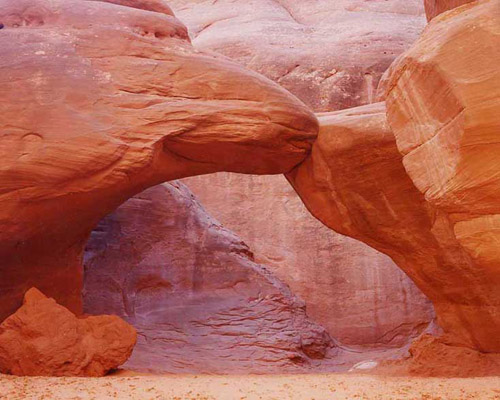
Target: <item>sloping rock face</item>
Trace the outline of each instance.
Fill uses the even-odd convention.
[[[84,295],[85,311],[91,313],[114,312],[135,326],[139,333],[139,341],[127,366],[134,369],[145,369],[167,372],[250,373],[302,371],[314,365],[316,360],[335,353],[332,341],[324,329],[307,319],[303,302],[294,296],[286,286],[272,275],[263,265],[256,264],[249,249],[240,239],[209,216],[183,184],[176,182],[150,188],[129,200],[100,222],[92,233],[85,255],[85,286]]]
[[[400,271],[390,258],[361,243],[329,230],[311,216],[282,176],[244,176],[226,173],[204,176],[189,178],[185,181],[208,210],[228,228],[238,233],[255,252],[257,261],[265,264],[297,294],[305,300],[310,316],[326,327],[331,335],[346,345],[397,346],[404,344],[432,319],[432,307],[408,277]],[[380,2],[354,1],[325,1],[303,2],[282,0],[234,1],[223,0],[211,1],[173,0],[170,5],[187,25],[195,47],[219,52],[269,77],[293,93],[316,111],[335,110],[371,102],[381,75],[393,60],[414,42],[425,25],[423,3],[419,0],[406,1],[392,0]]]
[[[317,132],[317,120],[301,102],[272,82],[227,60],[201,53],[191,46],[186,29],[161,1],[114,0],[110,2],[71,0],[0,0],[0,46],[2,50],[0,88],[0,265],[1,283],[0,321],[19,308],[25,290],[35,286],[74,312],[81,312],[82,252],[89,233],[99,220],[128,198],[148,187],[170,179],[224,170],[248,173],[283,173],[304,159]]]
[[[475,0],[424,0],[425,10],[428,21],[432,20],[436,16],[444,12],[455,8],[465,4],[473,2]]]
[[[39,375],[52,376],[103,376],[110,370],[118,367],[128,359],[136,342],[137,336],[135,329],[117,316],[105,315],[88,317],[80,319],[52,299],[45,296],[35,288],[31,288],[25,295],[23,306],[0,324],[0,372],[9,374],[35,376]]]
[[[497,226],[500,185],[498,174],[499,149],[495,135],[500,127],[500,71],[495,60],[500,59],[500,44],[497,30],[500,20],[499,1],[481,1],[472,7],[463,7],[438,17],[433,21],[413,48],[392,67],[387,96],[387,121],[383,103],[320,116],[320,135],[314,146],[311,157],[287,175],[311,212],[327,225],[340,232],[358,239],[389,255],[415,282],[432,301],[448,344],[466,346],[485,352],[500,352],[499,330],[500,280]]]
[[[348,0],[303,2],[294,0],[258,0],[248,1],[236,0],[173,0],[168,1],[178,17],[188,26],[194,47],[220,53],[272,79],[298,97],[316,111],[331,111],[373,102],[378,80],[395,58],[409,47],[418,37],[425,25],[424,8],[421,0],[400,0],[378,1]]]

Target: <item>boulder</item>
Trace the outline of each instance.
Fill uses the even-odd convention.
[[[304,302],[299,299],[263,265],[256,263],[250,250],[235,234],[223,227],[204,210],[185,185],[178,181],[150,188],[130,199],[101,221],[91,235],[85,254],[84,308],[87,313],[98,314],[109,311],[120,316],[136,327],[139,334],[138,343],[126,367],[136,370],[179,373],[275,373],[306,371],[317,364],[316,360],[336,355],[337,351],[325,329],[311,321],[306,315]]]
[[[186,29],[160,0],[114,0],[110,2],[71,0],[0,0],[0,45],[2,49],[0,87],[0,264],[1,321],[17,309],[26,290],[35,286],[74,312],[81,313],[82,251],[89,234],[98,221],[128,198],[148,187],[172,179],[218,171],[270,174],[286,172],[305,157],[317,132],[317,119],[300,101],[271,81],[223,58],[201,52],[192,48]]]
[[[26,292],[23,305],[0,325],[0,372],[22,376],[103,376],[110,370],[118,367],[128,359],[136,343],[137,335],[134,328],[117,316],[111,315],[92,316],[79,318],[62,306],[56,303],[54,299],[48,298],[34,287]]]

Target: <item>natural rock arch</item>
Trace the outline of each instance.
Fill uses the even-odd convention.
[[[0,287],[2,294],[0,321],[17,309],[26,290],[34,286],[74,312],[81,312],[82,252],[89,233],[101,218],[130,197],[148,187],[172,179],[224,170],[245,173],[267,174],[287,172],[305,157],[317,132],[317,119],[301,102],[272,82],[229,61],[199,52],[192,48],[185,28],[162,1],[134,1],[22,0],[18,1],[0,0],[0,22],[6,26],[0,33],[1,60],[0,109],[1,160],[0,175]]]

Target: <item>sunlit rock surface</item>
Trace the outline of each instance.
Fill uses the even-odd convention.
[[[419,40],[391,69],[387,86],[387,112],[383,103],[320,116],[320,135],[314,145],[311,157],[287,175],[311,212],[327,225],[339,232],[356,238],[391,256],[433,302],[447,344],[466,346],[485,352],[500,352],[499,330],[500,280],[498,241],[500,187],[498,134],[500,126],[500,57],[500,9],[498,0],[491,0],[460,8],[435,18]]]

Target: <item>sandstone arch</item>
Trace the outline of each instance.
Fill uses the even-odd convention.
[[[81,311],[81,262],[83,247],[91,230],[99,220],[125,200],[149,186],[172,179],[224,170],[245,173],[269,174],[286,172],[303,159],[317,133],[317,119],[303,104],[276,84],[229,61],[199,52],[192,48],[185,28],[162,1],[131,2],[124,0],[106,2],[67,0],[0,0],[0,22],[6,26],[0,33],[0,45],[2,49],[0,87],[0,261],[1,320],[11,313],[20,305],[24,291],[35,285],[48,296],[75,312]]]

